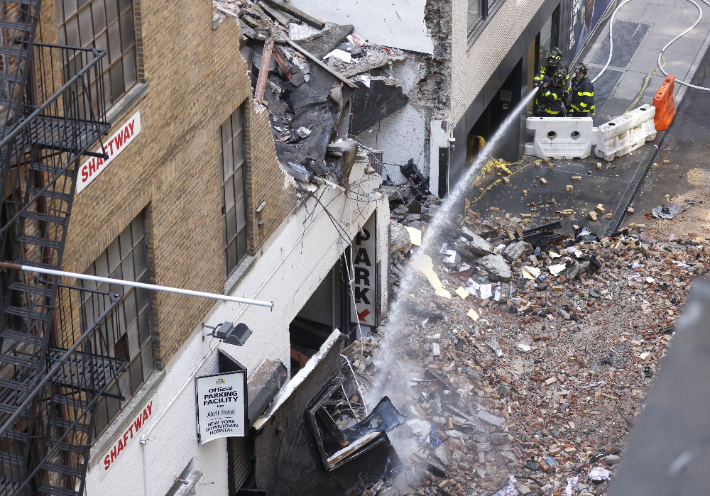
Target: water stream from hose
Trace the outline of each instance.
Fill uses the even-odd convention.
[[[367,394],[368,404],[376,402],[383,396],[400,394],[407,389],[407,384],[410,374],[398,367],[397,346],[407,335],[410,330],[405,327],[407,308],[406,304],[423,279],[417,276],[421,256],[429,252],[455,208],[463,199],[469,185],[498,143],[512,125],[519,125],[519,115],[534,96],[537,90],[533,90],[521,101],[506,119],[466,171],[464,175],[442,203],[431,221],[427,226],[421,245],[410,258],[400,282],[400,286],[397,297],[390,307],[383,337],[379,343],[376,360],[377,372],[370,390]],[[416,300],[409,303],[416,305]]]

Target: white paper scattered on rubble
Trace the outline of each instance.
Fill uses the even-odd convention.
[[[556,275],[563,271],[566,267],[566,263],[562,263],[560,264],[559,264],[548,266],[548,269],[552,275]]]
[[[562,256],[553,251],[549,251],[548,254],[550,257],[551,258],[559,258]]]
[[[570,254],[575,253],[577,251],[575,247],[573,246],[571,246],[566,248],[567,253]]]
[[[530,346],[522,343],[518,343],[520,344],[517,344],[517,348],[522,351],[526,353],[530,352],[532,349]]]
[[[477,321],[479,318],[479,316],[475,310],[471,309],[470,309],[467,314],[472,320]]]
[[[457,252],[454,250],[448,250],[445,257],[443,258],[443,262],[451,264],[455,263],[456,256]]]
[[[489,299],[492,295],[492,285],[490,284],[484,284],[480,285],[480,294],[482,299]]]
[[[434,342],[432,344],[432,355],[437,356],[441,355],[440,354],[440,346],[438,343]]]
[[[327,60],[329,58],[333,57],[341,60],[346,63],[350,63],[352,58],[351,53],[336,48],[329,53],[323,57],[323,60]]]
[[[500,301],[501,297],[501,289],[500,287],[496,287],[495,291],[494,300],[496,301]]]
[[[520,493],[516,489],[515,485],[517,481],[514,476],[509,476],[509,481],[507,485],[502,489],[494,494],[493,496],[519,496]]]
[[[471,295],[475,297],[479,296],[480,290],[480,284],[479,284],[472,279],[470,277],[467,281],[465,289]]]
[[[651,277],[646,277],[646,282],[650,284],[654,283],[655,281],[655,279]]]
[[[579,480],[579,477],[570,477],[572,478],[567,478],[567,485],[565,490],[566,492],[566,496],[573,496],[574,494],[574,490],[578,484]]]
[[[442,254],[446,254],[449,250],[448,244],[447,243],[443,243],[439,253]]]
[[[410,239],[413,245],[420,246],[421,246],[422,235],[422,231],[416,228],[408,226],[405,226],[410,235]]]
[[[593,481],[598,481],[609,480],[610,478],[609,476],[610,472],[602,467],[596,467],[589,472],[589,478]]]
[[[641,360],[645,360],[650,354],[649,352],[644,352],[640,354],[639,357]]]
[[[468,291],[463,287],[459,287],[455,292],[459,297],[465,300],[469,295]]]

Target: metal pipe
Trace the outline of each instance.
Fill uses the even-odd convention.
[[[88,275],[38,267],[22,265],[6,262],[0,262],[0,268],[30,272],[34,272],[52,275],[106,283],[172,293],[213,299],[267,307],[273,309],[274,303],[265,301],[248,299],[210,293],[144,283]]]

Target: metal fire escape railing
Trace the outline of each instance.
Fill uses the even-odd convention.
[[[13,414],[2,416],[3,425],[0,429],[0,466],[2,470],[0,481],[0,495],[81,495],[84,489],[94,424],[93,408],[102,394],[119,400],[121,396],[106,393],[107,388],[114,383],[127,364],[126,358],[116,357],[113,348],[121,333],[120,313],[117,308],[122,297],[115,294],[58,284],[57,304],[46,362],[46,372]],[[2,389],[0,397],[4,402],[3,394],[12,394],[11,389]]]
[[[125,360],[115,357],[113,347],[119,328],[116,295],[60,285],[57,277],[3,269],[0,278],[0,495],[82,495],[92,437],[92,409],[101,395],[114,397],[105,391],[125,366]],[[108,156],[89,151],[111,127],[106,121],[102,62],[103,50],[36,43],[41,0],[0,0],[0,167],[0,260],[18,264],[60,270],[81,156]]]

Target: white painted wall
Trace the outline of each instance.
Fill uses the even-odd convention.
[[[425,138],[427,130],[426,113],[425,109],[410,103],[403,108],[384,119],[369,130],[362,133],[358,136],[369,148],[383,151],[383,160],[386,172],[395,183],[407,183],[406,179],[401,173],[397,165],[405,165],[411,158],[425,177],[428,175],[429,164],[425,160]]]
[[[370,148],[383,151],[383,157],[385,164],[405,165],[409,159],[414,159],[414,162],[425,177],[429,175],[429,163],[426,159],[425,148],[425,141],[427,130],[427,110],[415,103],[417,99],[416,86],[423,76],[423,65],[410,56],[404,61],[393,64],[394,75],[403,91],[410,99],[409,103],[403,108],[384,119],[370,129],[357,136]],[[406,182],[406,178],[401,174],[398,167],[394,165],[385,165],[385,169],[390,178],[397,183]]]
[[[291,0],[291,4],[309,14],[326,22],[333,22],[339,24],[350,24],[354,26],[355,33],[362,38],[372,43],[429,54],[433,53],[433,43],[427,32],[424,19],[424,11],[426,0],[409,0],[404,2],[386,3],[376,0]]]
[[[211,338],[202,340],[200,327],[196,330],[168,365],[165,378],[159,385],[153,397],[153,413],[147,424],[139,433],[148,436],[147,444],[141,445],[137,435],[132,439],[108,471],[103,470],[103,452],[92,459],[87,476],[87,496],[164,495],[190,460],[194,458],[194,467],[205,475],[195,489],[198,495],[227,495],[227,456],[226,441],[222,438],[200,446],[196,438],[196,413],[194,376],[217,373],[217,348],[221,347],[251,371],[265,359],[277,359],[290,366],[290,351],[288,326],[340,256],[346,245],[324,211],[311,198],[306,209],[300,208],[275,235],[231,294],[250,298],[274,301],[274,309],[225,302],[216,304],[204,321],[211,326],[226,320],[246,323],[254,332],[243,348],[221,344]],[[348,200],[336,189],[328,188],[321,198],[322,202],[347,230],[351,240],[375,209],[382,220],[378,234],[387,239],[388,204],[385,198],[366,203]],[[360,199],[374,190],[382,182],[378,175],[364,175],[364,164],[356,162],[351,175],[351,182]]]

